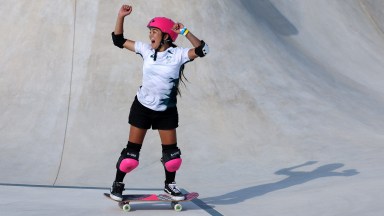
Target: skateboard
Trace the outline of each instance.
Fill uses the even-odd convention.
[[[123,195],[123,199],[122,201],[118,201],[114,200],[111,198],[109,193],[104,193],[104,197],[105,196],[114,201],[118,202],[118,205],[123,211],[128,212],[131,210],[130,202],[171,202],[171,206],[174,210],[178,212],[182,210],[183,208],[180,202],[185,202],[190,201],[198,197],[200,195],[199,194],[195,192],[191,192],[184,195],[185,199],[180,201],[173,200],[169,195],[165,194],[137,194]]]

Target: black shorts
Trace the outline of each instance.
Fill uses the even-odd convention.
[[[178,127],[178,114],[177,107],[171,107],[163,111],[155,111],[143,106],[138,100],[136,96],[131,108],[128,122],[133,126],[144,129],[149,129],[152,127],[153,130],[167,130],[174,129]]]

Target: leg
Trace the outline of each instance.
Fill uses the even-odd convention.
[[[160,137],[163,144],[162,143],[163,154],[162,159],[161,159],[164,166],[166,179],[165,182],[167,184],[171,183],[175,181],[176,172],[179,168],[181,164],[182,161],[180,157],[181,153],[179,148],[177,146],[176,128],[171,130],[159,130]]]
[[[159,130],[159,134],[161,139],[162,144],[165,145],[169,145],[177,143],[176,129],[172,129],[170,130]]]
[[[159,134],[161,139],[162,145],[162,156],[161,160],[163,164],[165,172],[165,184],[164,191],[169,194],[170,194],[173,200],[177,200],[179,201],[184,199],[184,196],[176,185],[175,180],[176,172],[180,167],[182,161],[180,157],[181,153],[180,149],[177,146],[177,142],[176,129],[178,126],[178,117],[177,108],[175,107],[166,110],[160,118],[158,118],[154,125],[154,128],[159,129]]]
[[[160,136],[163,144],[162,147],[163,151],[161,160],[164,166],[165,174],[165,184],[164,191],[170,195],[171,195],[172,199],[178,201],[183,200],[184,196],[176,185],[175,179],[176,175],[176,172],[180,167],[182,160],[180,157],[181,153],[180,149],[177,147],[176,130],[175,129],[171,130],[159,130]]]
[[[162,143],[163,154],[162,161],[165,167],[166,175],[168,178],[168,172],[173,173],[174,176],[176,174],[175,173],[179,168],[181,164],[181,160],[180,156],[181,154],[180,150],[177,146],[176,129],[171,129],[173,130],[159,130],[160,135]],[[169,183],[171,179],[168,179],[165,181]],[[174,180],[173,178],[172,183]]]
[[[110,197],[115,200],[120,201],[123,199],[122,193],[124,189],[124,185],[123,181],[125,177],[125,175],[135,169],[139,164],[139,156],[142,144],[147,130],[138,128],[131,125],[131,128],[129,136],[129,140],[127,146],[123,149],[116,165],[116,170],[117,168],[115,180],[111,188]]]
[[[129,137],[129,141],[133,143],[139,144],[143,144],[144,139],[147,131],[147,129],[142,129],[131,125],[130,130]]]
[[[124,178],[126,173],[130,172],[138,166],[139,153],[147,131],[147,129],[141,129],[134,126],[130,126],[129,140],[127,146],[121,153],[121,155],[117,164],[117,169],[118,171],[116,177],[116,181],[122,182]]]
[[[143,129],[135,127],[136,126],[130,126],[129,140],[126,148],[124,148],[118,161],[116,166],[117,170],[115,181],[118,182],[123,182],[123,180],[126,174],[127,173],[131,171],[138,166],[138,163],[139,153],[147,131],[147,129]]]
[[[121,201],[123,197],[122,193],[124,189],[124,185],[123,181],[125,177],[126,173],[129,173],[139,165],[139,156],[142,144],[144,140],[147,131],[151,126],[151,121],[148,115],[148,110],[145,109],[136,98],[132,104],[128,120],[128,122],[131,126],[130,127],[129,137],[127,146],[122,151],[116,165],[116,177],[111,189],[111,198],[116,200]]]

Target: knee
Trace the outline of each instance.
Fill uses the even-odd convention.
[[[180,168],[182,161],[182,159],[180,158],[176,158],[164,163],[164,165],[167,170],[167,171],[171,172],[175,172]]]
[[[123,172],[128,173],[135,169],[139,165],[139,161],[134,159],[128,158],[126,158],[122,160],[121,161],[118,168],[119,168],[119,170]]]
[[[129,149],[124,149],[122,152],[120,157],[116,165],[116,168],[123,172],[128,173],[138,167],[139,163],[139,152]]]
[[[163,164],[165,168],[168,172],[175,172],[180,168],[182,161],[181,156],[181,152],[179,148],[174,148],[176,149],[171,149],[163,151],[162,160]]]

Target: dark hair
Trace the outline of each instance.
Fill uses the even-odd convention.
[[[185,77],[184,72],[185,67],[185,63],[183,64],[182,64],[179,71],[179,81],[176,84],[176,88],[177,94],[175,95],[180,95],[181,97],[180,85],[180,81],[182,82],[184,86],[186,86],[184,80],[188,81],[189,80]],[[160,45],[156,50],[155,48],[154,61],[156,61],[157,55],[157,53],[160,48],[162,44],[162,43],[166,43],[170,45],[169,46],[174,48],[177,47],[170,38],[169,34],[161,32],[163,33],[162,38],[164,38],[165,35],[168,35],[168,39],[164,39],[163,40]]]
[[[184,86],[186,86],[184,80],[188,81],[188,80],[185,76],[184,74],[185,64],[182,64],[179,71],[179,81],[181,81],[182,82]],[[180,82],[177,82],[177,95],[180,95],[181,96],[180,86]],[[171,42],[169,42],[169,45],[172,47],[176,47],[178,46]]]

